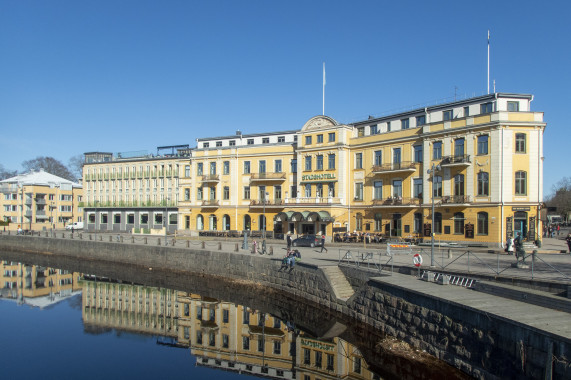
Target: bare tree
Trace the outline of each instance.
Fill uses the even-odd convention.
[[[558,181],[552,188],[552,193],[546,200],[546,204],[552,207],[556,207],[558,214],[564,217],[571,211],[571,177],[565,177]]]
[[[81,154],[73,156],[69,159],[68,166],[71,172],[75,177],[77,181],[77,179],[82,177],[82,173],[84,161],[84,155]]]
[[[22,162],[22,165],[25,170],[26,171],[42,169],[51,174],[67,179],[71,181],[76,181],[76,178],[66,166],[58,160],[52,157],[40,157]]]
[[[7,170],[4,168],[2,164],[0,164],[0,180],[3,180],[17,175],[17,171],[13,171]]]

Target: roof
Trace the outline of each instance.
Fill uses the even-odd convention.
[[[80,184],[58,176],[51,174],[41,169],[37,170],[33,170],[27,173],[22,174],[0,181],[0,183],[5,184],[12,184],[17,183],[17,184],[26,186],[35,185],[51,186],[65,184],[71,185],[75,188],[83,188]]]

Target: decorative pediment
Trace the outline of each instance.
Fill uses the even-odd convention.
[[[303,126],[302,131],[306,131],[310,130],[321,129],[334,126],[337,126],[338,124],[335,120],[329,117],[325,116],[317,116],[312,118]]]

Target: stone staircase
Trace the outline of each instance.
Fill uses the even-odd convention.
[[[353,289],[347,280],[345,276],[338,266],[327,266],[321,268],[332,287],[335,295],[339,300],[346,301],[355,293]]]

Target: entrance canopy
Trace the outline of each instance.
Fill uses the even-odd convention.
[[[319,221],[326,222],[333,222],[334,218],[330,216],[329,212],[325,211],[313,212],[308,211],[298,212],[289,211],[287,212],[281,212],[276,215],[274,219],[275,221],[282,222],[286,221],[291,222],[315,222]]]

